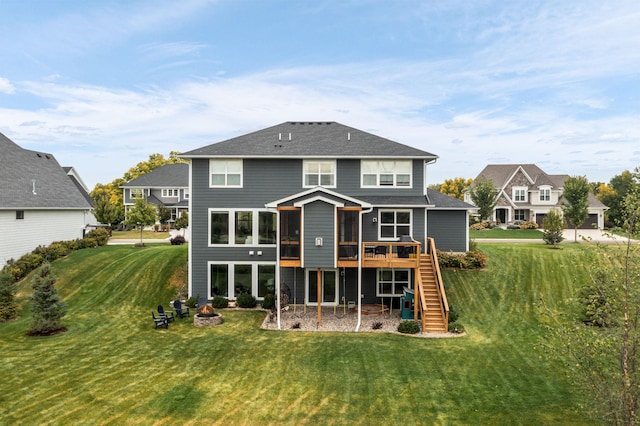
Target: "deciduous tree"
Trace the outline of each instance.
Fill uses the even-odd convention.
[[[542,225],[544,230],[543,235],[543,239],[545,243],[556,247],[564,238],[563,236],[564,220],[561,214],[561,212],[556,209],[551,209],[547,214],[543,220]]]
[[[473,181],[471,178],[467,179],[461,177],[457,177],[452,179],[446,179],[442,184],[438,184],[430,185],[429,188],[458,199],[463,200],[464,198],[464,193],[463,191],[471,185]]]
[[[574,229],[574,240],[577,241],[577,228],[581,226],[588,216],[588,198],[590,186],[586,177],[582,176],[568,177],[564,182],[563,197],[565,201],[561,204],[564,215],[570,222]]]
[[[492,181],[482,177],[475,180],[474,184],[470,190],[470,196],[472,201],[479,209],[480,220],[488,219],[492,214],[494,208],[497,202],[497,191]]]
[[[136,200],[135,204],[129,211],[126,220],[127,224],[134,226],[138,225],[145,226],[153,225],[156,219],[157,213],[156,209],[153,204],[149,203],[144,198],[140,198]]]

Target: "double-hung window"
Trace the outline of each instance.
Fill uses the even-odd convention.
[[[539,201],[550,201],[551,197],[550,196],[550,188],[541,187],[539,190]]]
[[[513,201],[518,202],[526,202],[527,200],[527,192],[528,188],[526,187],[514,187],[513,190]]]
[[[144,194],[143,189],[139,188],[131,188],[130,191],[130,197],[132,200],[136,199],[140,199],[144,198]]]
[[[412,235],[411,224],[412,226],[412,214],[411,210],[380,210],[378,223],[379,229],[379,240],[396,240],[405,235]]]
[[[361,187],[389,187],[410,188],[412,180],[412,162],[409,160],[388,161],[384,160],[361,160]]]
[[[332,188],[336,187],[336,160],[304,160],[303,163],[304,187],[312,187],[319,186]]]
[[[209,164],[210,172],[210,187],[235,187],[239,188],[242,187],[243,166],[243,162],[241,159],[235,160],[227,160],[211,159]]]
[[[276,213],[262,210],[242,210],[238,209],[222,210],[211,210],[210,211],[210,245],[276,245],[276,228],[277,224]]]

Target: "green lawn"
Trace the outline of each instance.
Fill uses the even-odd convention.
[[[141,235],[139,230],[135,230],[123,231],[112,231],[111,239],[139,239]],[[170,237],[170,234],[167,232],[158,232],[147,230],[142,230],[142,239],[166,239]]]
[[[21,320],[0,324],[1,363],[0,425],[29,424],[147,425],[152,424],[320,424],[324,425],[469,424],[594,424],[579,408],[588,402],[571,387],[563,367],[547,358],[540,345],[563,345],[548,335],[536,304],[542,299],[551,309],[566,310],[578,277],[585,273],[574,260],[587,247],[575,244],[555,251],[539,244],[479,244],[489,258],[488,267],[482,271],[444,271],[449,298],[469,333],[465,337],[449,339],[426,339],[392,334],[352,333],[277,332],[258,328],[265,315],[258,311],[222,311],[226,323],[213,329],[194,328],[191,319],[178,320],[167,329],[154,330],[150,312],[158,302],[167,305],[182,279],[174,274],[187,260],[187,246],[149,245],[145,248],[110,246],[79,251],[52,265],[69,312],[63,320],[69,332],[45,338],[26,338],[31,315],[24,301]],[[21,283],[20,296],[30,291],[30,284]]]
[[[495,227],[497,228],[482,230],[469,230],[469,237],[472,239],[538,239],[542,241],[543,233],[538,230],[526,229],[528,230],[514,229],[504,229]]]

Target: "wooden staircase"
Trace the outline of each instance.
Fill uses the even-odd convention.
[[[422,328],[423,332],[427,332],[440,333],[448,331],[448,306],[446,297],[441,281],[439,267],[437,264],[437,258],[435,254],[435,247],[433,244],[427,254],[420,254],[420,263],[418,289],[419,295],[416,295],[416,300],[419,304],[422,321]]]

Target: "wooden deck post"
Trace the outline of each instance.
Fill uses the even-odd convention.
[[[321,325],[321,317],[322,289],[322,275],[321,270],[319,267],[317,270],[317,323],[319,328]]]

